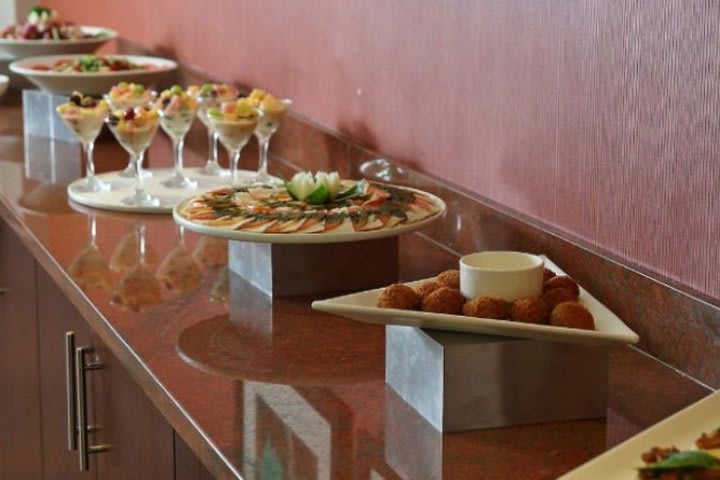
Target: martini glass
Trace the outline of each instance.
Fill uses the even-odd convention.
[[[109,110],[108,105],[103,101],[96,101],[89,97],[85,97],[75,91],[68,102],[57,106],[57,112],[63,121],[77,137],[81,143],[86,160],[86,175],[84,183],[76,188],[80,192],[102,192],[111,190],[110,185],[96,178],[93,156],[94,143],[102,127]]]
[[[183,171],[183,155],[184,139],[191,126],[197,110],[197,104],[194,98],[186,94],[180,87],[176,85],[162,93],[155,104],[160,116],[160,124],[162,128],[172,141],[174,153],[174,173],[170,178],[162,182],[165,187],[177,189],[196,189],[198,184],[186,176]]]
[[[139,107],[134,109],[113,112],[108,118],[107,123],[113,134],[124,149],[132,155],[136,170],[134,194],[121,200],[122,204],[141,207],[155,207],[160,205],[159,199],[151,196],[144,190],[144,182],[142,172],[142,164],[144,152],[149,146],[158,129],[158,111],[144,107]]]
[[[146,264],[145,239],[145,225],[138,223],[135,228],[135,233],[137,237],[138,252],[137,256],[138,262],[120,281],[112,299],[112,303],[136,311],[140,311],[148,307],[158,305],[164,302],[162,288],[159,282],[148,268]]]
[[[256,110],[248,106],[254,114],[240,117],[231,113],[225,114],[221,113],[223,109],[231,109],[237,102],[230,102],[222,105],[222,109],[211,111],[209,117],[211,123],[221,142],[226,148],[231,159],[231,183],[234,187],[238,184],[237,175],[237,167],[242,150],[249,140],[256,128],[258,120],[258,116]]]
[[[258,104],[259,116],[256,128],[254,132],[259,144],[259,167],[255,179],[255,183],[272,185],[279,182],[268,175],[268,152],[270,139],[278,129],[281,120],[286,114],[289,107],[293,102],[288,99],[279,100],[272,98],[268,98]]]
[[[143,86],[138,84],[121,82],[111,88],[110,92],[104,95],[105,100],[113,110],[123,110],[132,109],[150,104],[156,96],[155,92],[148,90]],[[127,178],[134,178],[136,173],[134,158],[131,154],[128,161],[128,164],[124,170],[119,173],[119,176]],[[142,174],[147,177],[152,176],[152,172],[143,170]]]
[[[211,108],[218,108],[222,103],[231,101],[237,99],[239,92],[235,87],[224,84],[204,84],[202,87],[192,86],[188,88],[188,93],[195,96],[198,105],[197,116],[206,128],[208,136],[209,154],[207,162],[199,171],[199,173],[210,176],[226,176],[230,174],[229,170],[222,168],[218,161],[218,138],[208,117],[208,110]]]

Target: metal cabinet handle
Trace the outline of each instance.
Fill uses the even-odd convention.
[[[68,450],[72,451],[77,449],[77,424],[75,394],[76,387],[75,378],[75,333],[69,330],[65,335],[65,350],[66,356],[65,361],[66,365],[66,406],[67,428],[67,440]]]
[[[106,451],[111,447],[108,445],[88,445],[88,432],[93,428],[89,428],[87,422],[87,406],[85,372],[89,370],[103,369],[103,364],[98,362],[85,363],[85,354],[93,352],[91,347],[79,347],[75,349],[75,381],[76,385],[77,415],[78,449],[80,470],[85,472],[89,467],[89,455]]]

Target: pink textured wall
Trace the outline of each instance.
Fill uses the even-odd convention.
[[[720,300],[718,222],[720,175],[718,152],[720,108],[720,12],[715,2],[682,0],[590,2],[559,0],[365,0],[207,0],[110,1],[55,0],[47,2],[78,21],[117,28],[123,36],[225,78],[247,85],[261,85],[278,94],[294,98],[296,110],[324,126],[343,131],[381,151],[536,218]]]

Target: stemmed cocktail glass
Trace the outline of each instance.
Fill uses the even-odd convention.
[[[195,98],[188,95],[180,86],[176,85],[161,93],[155,104],[160,116],[160,124],[165,133],[172,139],[174,154],[174,174],[169,178],[161,183],[168,188],[191,189],[197,188],[197,183],[186,176],[183,171],[183,155],[184,139],[192,124],[197,110],[197,103]]]
[[[287,113],[289,107],[293,102],[288,99],[278,99],[264,91],[259,89],[254,89],[250,94],[248,98],[252,105],[259,109],[259,117],[256,128],[254,132],[259,144],[259,168],[255,179],[255,183],[266,184],[273,184],[278,182],[268,175],[268,159],[269,141],[273,134],[277,131],[280,122]]]
[[[197,115],[207,129],[209,149],[208,159],[205,165],[199,172],[206,175],[213,176],[224,176],[229,175],[229,171],[221,167],[218,160],[218,150],[217,148],[218,138],[211,124],[207,113],[210,108],[219,108],[222,103],[229,102],[237,99],[239,92],[235,87],[225,84],[216,84],[206,83],[199,87],[195,85],[188,87],[188,94],[194,96],[198,104]]]
[[[112,186],[97,179],[95,175],[95,170],[93,157],[94,143],[101,129],[109,111],[107,103],[74,91],[68,102],[57,106],[57,112],[64,122],[80,140],[86,159],[86,175],[84,184],[78,187],[78,191],[91,192],[109,191]]]
[[[218,108],[212,108],[208,110],[208,117],[214,130],[227,150],[231,158],[231,182],[233,186],[237,186],[237,168],[241,152],[256,128],[258,120],[258,112],[245,97],[233,102],[225,102]]]
[[[105,100],[113,110],[126,110],[149,105],[154,100],[155,92],[147,89],[142,85],[134,83],[120,82],[112,87],[108,93],[103,96]],[[131,153],[127,166],[119,175],[123,177],[131,178],[135,177],[136,171],[134,158]],[[146,176],[152,176],[152,172],[143,170],[142,174]]]
[[[123,111],[119,110],[113,112],[108,116],[107,123],[113,134],[126,151],[132,155],[136,170],[136,182],[134,195],[122,199],[122,204],[145,207],[154,207],[159,206],[159,199],[151,196],[144,190],[142,170],[142,164],[144,153],[149,146],[157,130],[159,122],[158,111],[145,107],[138,107]]]

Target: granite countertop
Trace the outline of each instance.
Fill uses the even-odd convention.
[[[169,216],[119,214],[70,206],[63,186],[80,174],[78,148],[48,154],[48,138],[23,134],[23,116],[19,101],[7,101],[0,108],[0,212],[93,328],[117,356],[164,416],[213,473],[223,477],[238,478],[270,462],[282,462],[300,478],[450,478],[555,478],[709,393],[707,389],[632,347],[614,348],[610,357],[608,418],[443,434],[438,433],[384,384],[384,329],[312,311],[309,297],[284,298],[271,303],[223,266],[227,243],[187,233],[182,245],[175,224]],[[89,227],[94,221],[98,249],[104,259],[123,271],[121,254],[140,227],[144,227],[150,268],[155,272],[169,254],[213,252],[216,260],[202,269],[200,284],[182,291],[163,286],[163,304],[138,311],[116,304],[114,292],[124,273],[112,272],[112,285],[82,290],[68,270],[89,242]],[[400,237],[400,276],[408,280],[428,276],[456,264],[457,258],[418,234]],[[103,135],[96,148],[97,171],[122,168],[128,156],[110,138]],[[186,165],[202,165],[206,154],[204,129],[196,124],[187,144]],[[148,154],[151,166],[170,166],[170,145],[160,133]],[[252,168],[255,158],[242,157],[246,168]]]

